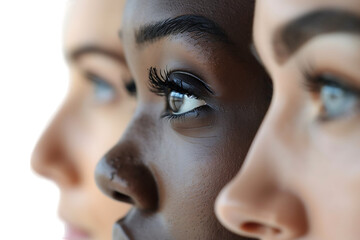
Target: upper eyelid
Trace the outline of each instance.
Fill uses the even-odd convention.
[[[319,92],[322,87],[325,86],[332,85],[336,87],[340,88],[359,97],[360,99],[360,89],[344,81],[339,77],[338,80],[332,79],[334,80],[326,80],[320,79],[321,75],[322,74],[312,74],[309,70],[305,70],[303,74],[304,74],[305,80],[306,80],[304,85],[306,89],[311,92]]]
[[[210,86],[195,75],[191,73],[185,71],[177,70],[167,71],[169,70],[159,71],[155,68],[151,67],[149,70],[149,82],[150,80],[149,86],[149,90],[160,96],[163,96],[169,94],[169,91],[178,91],[184,94],[189,94],[200,98],[201,92],[206,92],[214,95],[214,91],[210,87]],[[184,85],[191,85],[186,80],[174,81],[170,80],[170,76],[173,74],[180,74],[184,76],[190,77],[196,80],[193,85],[198,85],[193,87],[198,89],[199,93],[194,92],[189,88],[184,87]],[[204,91],[200,90],[204,89]]]
[[[309,62],[300,66],[300,70],[301,74],[305,80],[304,84],[310,91],[312,85],[316,91],[316,87],[325,85],[325,82],[319,81],[319,78],[325,75],[329,75],[332,81],[328,81],[328,83],[335,83],[337,86],[360,96],[360,87],[352,77],[347,74],[341,72],[333,69],[325,68],[317,66],[318,64],[315,62],[309,61]]]
[[[188,72],[179,70],[177,70],[169,72],[169,75],[173,73],[177,73],[182,74],[189,76],[190,76],[195,79],[197,79],[197,81],[202,84],[204,88],[205,86],[205,89],[213,95],[215,94],[213,89],[208,85],[210,84],[208,84],[200,78],[193,74]]]
[[[91,81],[98,82],[102,82],[100,83],[106,84],[112,87],[114,87],[107,78],[104,77],[91,71],[86,71],[85,73],[85,77]]]

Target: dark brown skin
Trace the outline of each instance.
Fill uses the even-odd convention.
[[[266,74],[256,62],[250,52],[251,34],[254,2],[247,0],[222,1],[206,0],[199,1],[187,0],[132,0],[127,3],[124,16],[122,35],[126,57],[138,89],[138,104],[136,112],[126,132],[119,142],[98,164],[96,178],[99,187],[108,195],[118,200],[132,202],[134,206],[127,216],[115,225],[113,239],[159,240],[168,239],[182,239],[186,240],[201,239],[245,239],[228,232],[216,219],[213,208],[215,199],[220,190],[239,170],[250,145],[269,105],[271,93]],[[149,71],[151,67],[164,70],[190,73],[208,84],[214,93],[205,93],[204,87],[195,91],[196,97],[206,102],[206,109],[174,119],[161,117],[167,110],[167,97],[157,95],[149,90]],[[188,14],[202,16],[213,21],[224,31],[229,41],[226,43],[209,38],[206,40],[197,38],[190,34],[179,34],[165,37],[140,45],[136,43],[135,34],[141,26]]]

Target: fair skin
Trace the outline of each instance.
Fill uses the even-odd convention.
[[[332,240],[344,239],[349,240],[359,239],[360,205],[360,165],[358,160],[360,152],[358,144],[360,140],[359,110],[360,102],[360,6],[358,0],[319,0],[315,1],[305,0],[288,1],[284,0],[258,0],[256,8],[254,35],[255,44],[261,59],[273,79],[274,93],[270,108],[241,170],[235,179],[226,186],[216,201],[216,212],[219,219],[228,229],[239,235],[258,238],[262,240],[317,240],[321,239]]]
[[[104,153],[114,145],[123,132],[132,115],[136,105],[134,83],[125,63],[123,55],[123,48],[118,36],[118,30],[120,25],[123,6],[125,1],[119,0],[78,0],[70,1],[65,25],[64,40],[64,49],[70,72],[70,87],[66,99],[40,140],[33,154],[32,165],[35,171],[53,181],[59,186],[61,194],[59,209],[60,218],[65,222],[66,228],[65,238],[69,240],[111,240],[112,226],[114,222],[128,211],[129,205],[112,200],[101,193],[96,186],[94,179],[94,172],[95,166]]]

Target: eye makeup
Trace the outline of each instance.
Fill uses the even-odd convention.
[[[200,115],[202,111],[208,110],[210,108],[206,102],[214,93],[206,83],[205,83],[195,76],[189,73],[182,71],[174,71],[170,72],[166,70],[158,72],[156,68],[149,68],[149,87],[150,91],[160,96],[166,97],[166,107],[165,111],[162,115],[162,117],[166,117],[170,119],[185,119],[190,116],[192,117],[196,117]]]

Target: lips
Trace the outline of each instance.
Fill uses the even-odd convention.
[[[65,233],[64,240],[89,240],[91,239],[89,234],[83,230],[77,228],[68,224],[66,224],[65,227]]]

